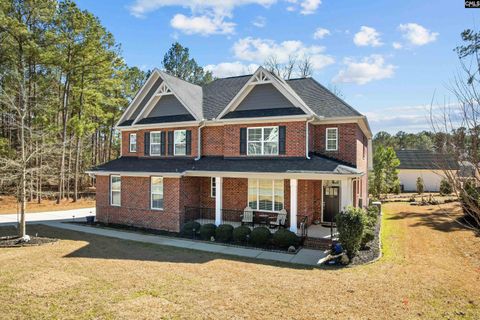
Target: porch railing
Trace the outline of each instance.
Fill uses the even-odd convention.
[[[300,237],[302,238],[306,238],[308,235],[308,216],[298,216],[299,220],[299,229]]]
[[[209,223],[215,223],[215,208],[201,207],[192,207],[186,206],[184,209],[184,215],[183,222],[181,226],[185,223],[191,221],[196,221],[202,224]],[[242,221],[242,217],[244,213],[244,210],[225,209],[221,209],[221,224],[225,223],[236,224],[240,225]],[[253,226],[262,225],[267,225],[269,221],[275,220],[277,213],[273,212],[269,212],[257,211],[253,210]],[[286,223],[288,227],[288,218]]]

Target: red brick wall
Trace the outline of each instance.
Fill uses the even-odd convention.
[[[213,126],[209,127],[204,127],[201,129],[202,141],[202,148],[201,150],[202,156],[223,156],[224,151],[223,147],[224,139],[224,126]]]
[[[286,155],[279,155],[283,156],[305,157],[305,141],[306,137],[305,126],[305,121],[300,121],[296,122],[274,123],[251,124],[245,125],[247,124],[224,125],[224,155],[227,157],[247,157],[244,155],[240,155],[240,128],[247,127],[279,126],[286,125]]]
[[[101,222],[108,223],[122,224],[153,229],[172,231],[179,231],[180,222],[182,218],[184,206],[198,206],[200,197],[197,185],[197,178],[193,177],[177,178],[164,178],[164,210],[150,210],[150,177],[133,177],[121,176],[121,207],[110,206],[109,193],[109,176],[97,176],[96,186],[97,188],[97,200],[96,204],[97,210],[97,220]]]
[[[313,127],[313,151],[324,155],[333,158],[343,161],[355,166],[357,161],[357,137],[359,126],[355,123],[345,124],[337,124],[315,125]],[[326,151],[325,142],[326,128],[338,128],[338,151]]]

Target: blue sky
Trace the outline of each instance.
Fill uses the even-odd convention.
[[[383,130],[394,132],[401,130],[412,132],[428,129],[428,109],[434,93],[439,102],[449,95],[446,88],[460,65],[452,49],[460,43],[460,32],[466,28],[478,29],[480,9],[465,9],[463,1],[442,0],[433,2],[408,0],[396,1],[272,0],[105,0],[76,0],[80,7],[88,10],[97,16],[122,46],[122,53],[128,65],[148,69],[161,66],[162,57],[174,40],[190,48],[191,56],[218,76],[229,76],[251,72],[269,56],[274,55],[280,62],[295,54],[299,58],[310,56],[315,69],[313,76],[324,85],[340,89],[346,101],[368,117],[374,133]]]

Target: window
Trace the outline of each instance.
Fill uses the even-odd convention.
[[[338,149],[338,128],[327,128],[326,131],[326,150],[329,151],[337,151]]]
[[[154,155],[153,156],[162,154],[161,153],[161,132],[150,132],[150,155]]]
[[[215,177],[211,177],[211,197],[214,198],[215,198],[216,192],[216,182]]]
[[[278,155],[279,137],[279,127],[256,127],[254,128],[247,128],[247,155]]]
[[[161,177],[151,177],[151,209],[163,209],[163,178]]]
[[[363,136],[363,159],[365,159],[368,146],[368,142],[365,136]]]
[[[186,155],[186,130],[175,130],[174,133],[174,155]]]
[[[283,180],[250,179],[248,181],[248,206],[253,209],[263,211],[279,211],[283,209],[284,195],[284,184]]]
[[[129,136],[129,152],[136,152],[137,145],[136,138],[137,138],[136,133],[131,133]]]
[[[110,179],[110,193],[111,191],[110,197],[110,201],[112,206],[120,206],[121,204],[121,177],[119,176],[111,176]]]

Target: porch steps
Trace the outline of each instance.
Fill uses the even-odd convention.
[[[331,241],[329,240],[331,239],[306,237],[304,241],[303,246],[305,248],[320,250],[325,250],[330,249],[331,245]]]

